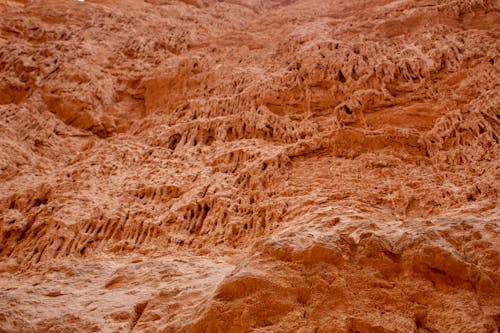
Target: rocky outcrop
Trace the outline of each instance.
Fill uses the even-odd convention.
[[[362,1],[194,1],[35,0],[29,1],[0,1],[0,300],[0,332],[439,332],[497,332],[500,326],[499,215],[500,57],[500,7],[496,1]]]

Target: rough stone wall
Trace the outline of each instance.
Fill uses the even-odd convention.
[[[497,1],[327,1],[313,0],[279,1],[245,0],[238,1],[36,0],[28,1],[0,1],[0,295],[0,332],[498,332],[500,323],[499,189],[500,83],[500,7]]]

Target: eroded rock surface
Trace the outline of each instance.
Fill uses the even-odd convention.
[[[498,332],[500,328],[500,3],[495,0],[358,1],[290,0],[156,0],[18,1],[0,0],[0,332]]]

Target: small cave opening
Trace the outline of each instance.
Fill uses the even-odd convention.
[[[338,73],[338,79],[341,83],[345,83],[346,82],[346,78],[341,70],[339,70]]]
[[[170,139],[168,143],[168,148],[171,150],[175,150],[182,137],[180,134],[176,133]]]
[[[41,204],[46,205],[48,201],[46,198],[40,199],[42,198],[38,198],[34,200],[33,206],[36,207],[43,205]]]

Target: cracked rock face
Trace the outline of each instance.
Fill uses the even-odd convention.
[[[500,3],[495,0],[358,1],[290,0],[85,0],[0,0],[0,332],[446,332],[500,332]]]

